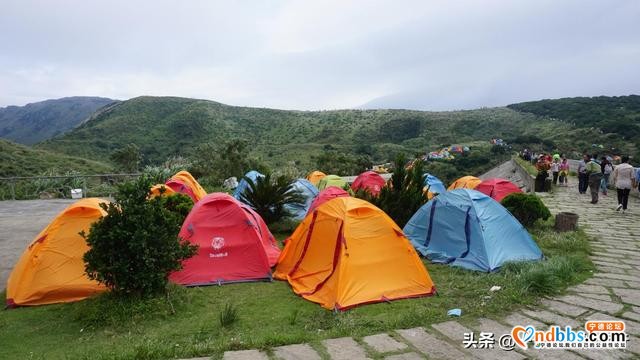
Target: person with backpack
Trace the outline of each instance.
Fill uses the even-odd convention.
[[[586,165],[588,161],[589,163],[589,156],[585,154],[584,156],[583,154],[583,159],[579,162],[577,171],[578,173],[578,189],[580,194],[585,194],[588,186],[588,176],[586,170]]]
[[[635,170],[629,163],[628,165],[629,157],[624,155],[621,160],[622,163],[614,168],[612,175],[612,181],[617,190],[618,205],[615,210],[619,212],[622,208],[623,213],[626,212],[628,203],[629,194],[632,187],[635,187]]]
[[[605,197],[608,193],[608,188],[610,176],[613,170],[613,167],[611,163],[607,158],[603,156],[601,160],[601,164],[600,165],[603,176],[600,187],[602,192]]]
[[[591,196],[591,204],[597,204],[598,200],[598,196],[601,182],[603,176],[600,165],[597,161],[595,154],[586,164],[585,168],[588,179],[588,186],[590,190]]]

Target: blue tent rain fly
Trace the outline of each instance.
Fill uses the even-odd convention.
[[[474,190],[466,189],[458,189],[444,192],[421,207],[408,222],[404,229],[405,234],[419,253],[436,263],[446,263],[472,270],[488,272],[495,271],[506,262],[515,261],[540,260],[543,256],[541,251],[524,227],[500,204],[486,195]]]
[[[285,209],[290,213],[291,213],[294,220],[300,220],[304,219],[311,204],[319,192],[317,188],[309,181],[305,179],[297,179],[293,184],[293,189],[299,192],[303,196],[305,201],[304,204],[286,204]]]
[[[249,188],[249,185],[245,178],[243,177],[239,182],[237,187],[236,188],[233,193],[233,197],[241,201],[240,196],[245,190]],[[261,178],[265,176],[257,171],[253,170],[246,173],[245,176],[246,177],[250,179],[255,183],[257,179],[257,178]]]
[[[429,197],[430,200],[435,194],[441,194],[448,190],[446,188],[441,180],[434,176],[426,172],[423,177],[424,177],[423,185],[424,187],[424,191],[431,194]]]

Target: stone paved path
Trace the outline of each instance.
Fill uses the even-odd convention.
[[[499,319],[480,319],[469,328],[454,320],[422,327],[398,330],[385,334],[372,335],[360,339],[349,337],[322,341],[321,349],[305,344],[292,345],[275,348],[269,354],[255,350],[225,352],[223,359],[324,359],[328,355],[330,359],[393,359],[397,360],[430,359],[564,359],[627,359],[640,358],[640,256],[640,202],[637,197],[630,198],[630,211],[625,214],[615,212],[615,192],[606,197],[602,196],[599,204],[591,205],[589,195],[579,195],[575,187],[557,189],[553,195],[542,194],[542,198],[554,215],[562,210],[580,214],[579,225],[592,237],[593,260],[597,267],[594,277],[570,289],[567,294],[553,299],[544,299],[539,307],[521,310]],[[464,349],[462,345],[463,332],[493,332],[497,335],[507,333],[513,325],[533,325],[537,328],[544,328],[548,325],[570,325],[574,327],[582,327],[587,319],[620,319],[625,321],[630,337],[627,350],[555,351],[515,351]]]

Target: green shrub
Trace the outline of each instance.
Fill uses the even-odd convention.
[[[258,177],[255,182],[250,178],[244,177],[249,186],[241,196],[241,201],[252,207],[263,219],[268,226],[290,215],[286,210],[285,205],[290,204],[304,204],[304,199],[300,193],[294,188],[291,180],[283,176],[273,179],[271,174],[267,173],[264,177]]]
[[[551,213],[538,196],[534,194],[515,193],[509,195],[502,200],[502,205],[506,208],[526,227],[530,227],[539,219],[547,220],[551,215]]]
[[[178,194],[167,197],[161,196],[148,200],[148,192],[151,185],[151,179],[142,175],[139,179],[119,186],[113,203],[101,205],[108,214],[92,225],[89,234],[81,233],[91,248],[84,256],[86,271],[89,277],[102,283],[117,295],[126,295],[145,296],[165,292],[169,273],[181,268],[181,261],[195,255],[197,247],[180,240],[177,235],[184,220],[192,204],[191,200],[183,195]]]

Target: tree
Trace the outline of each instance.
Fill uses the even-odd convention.
[[[104,284],[115,294],[129,296],[147,296],[165,292],[169,274],[181,268],[182,261],[194,255],[198,248],[177,237],[182,224],[193,204],[190,198],[180,194],[148,198],[151,181],[147,176],[141,176],[138,180],[120,185],[115,196],[115,202],[101,205],[108,214],[92,225],[88,234],[81,233],[90,248],[84,256],[86,274],[92,279]]]
[[[241,201],[255,209],[257,213],[261,216],[267,225],[273,224],[286,216],[290,216],[284,205],[289,204],[304,204],[304,197],[293,186],[292,181],[284,176],[280,176],[274,179],[269,172],[263,177],[258,177],[255,182],[247,177],[243,177],[247,181],[249,186],[241,196]]]
[[[124,147],[116,150],[110,156],[111,160],[121,167],[122,170],[132,173],[138,171],[139,165],[142,159],[142,155],[138,146],[132,143],[130,143]]]
[[[209,178],[215,182],[220,183],[225,179],[232,176],[239,178],[243,176],[249,170],[255,169],[263,173],[267,171],[266,167],[257,160],[250,157],[248,144],[245,140],[233,139],[225,143],[220,144],[211,142],[202,144],[196,147],[191,156],[193,162],[192,169],[193,174],[196,176]]]

